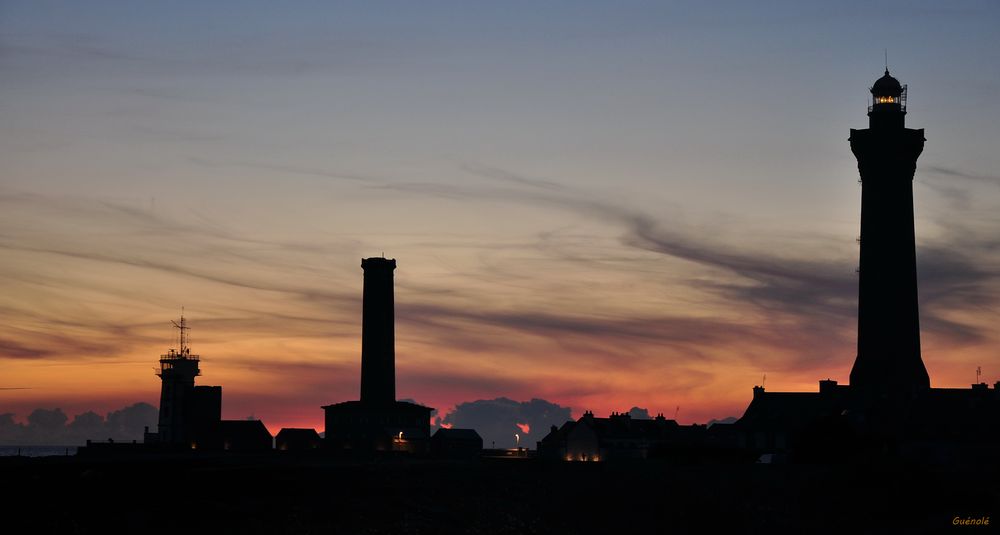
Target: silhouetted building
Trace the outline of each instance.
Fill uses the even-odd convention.
[[[407,402],[396,401],[391,404],[367,404],[361,401],[349,401],[323,407],[325,411],[326,441],[330,447],[340,449],[417,452],[422,453],[428,451],[429,427],[431,408]]]
[[[210,437],[221,420],[222,392],[222,386],[195,386],[191,392],[189,403],[185,404],[184,411],[185,425],[192,442]]]
[[[282,428],[275,438],[275,448],[280,451],[305,451],[317,449],[321,447],[322,441],[321,437],[314,429],[308,428]]]
[[[155,454],[168,452],[191,451],[260,451],[272,449],[273,439],[260,420],[228,421],[221,419],[222,386],[202,386],[194,384],[194,378],[200,374],[200,356],[191,353],[186,332],[189,328],[183,314],[178,322],[171,322],[180,332],[179,349],[171,349],[161,357],[157,374],[161,379],[161,396],[157,432],[151,432],[146,428],[142,443],[124,443],[87,441],[87,446],[78,449],[78,455],[106,455]]]
[[[180,333],[179,350],[171,349],[161,357],[158,375],[161,379],[161,400],[159,410],[158,431],[154,433],[145,432],[144,443],[158,445],[161,449],[188,449],[200,451],[216,451],[220,450],[251,451],[264,449],[264,443],[270,450],[273,440],[260,420],[240,421],[226,421],[221,418],[222,386],[195,386],[195,376],[200,375],[200,356],[191,353],[186,332],[190,329],[183,314],[178,322],[172,322]]]
[[[1000,444],[1000,382],[991,391],[986,384],[973,385],[973,389],[932,389],[921,357],[912,186],[916,162],[925,142],[923,130],[905,128],[906,88],[887,72],[871,87],[870,128],[851,131],[850,144],[858,162],[862,186],[858,322],[858,350],[848,386],[830,380],[820,381],[819,393],[767,393],[762,386],[754,387],[753,398],[743,417],[731,427],[742,447],[762,453],[789,453],[802,459],[827,460],[857,455],[898,454],[913,458],[955,461],[966,455],[988,454]]]
[[[393,272],[397,264],[394,259],[369,258],[361,260],[364,273],[363,300],[361,399],[324,406],[325,416],[325,440],[328,447],[340,450],[428,452],[429,446],[430,414],[433,409],[412,403],[395,400]]]
[[[451,458],[474,458],[482,455],[483,441],[478,432],[473,429],[447,428],[439,428],[431,438],[431,451],[436,457]]]
[[[264,425],[260,420],[222,420],[218,428],[219,438],[222,445],[222,450],[236,452],[258,452],[269,451],[273,449],[273,438]]]
[[[835,380],[820,381],[820,393],[798,392],[767,392],[760,385],[753,388],[753,399],[741,419],[731,426],[738,431],[737,443],[740,447],[771,453],[787,453],[811,439],[816,439],[823,433],[826,444],[833,444],[843,440],[850,434],[845,411],[852,406],[851,390],[845,385],[838,385]]]
[[[735,440],[728,444],[718,439],[716,429],[703,425],[680,425],[674,420],[668,420],[661,413],[652,419],[636,419],[625,413],[614,412],[607,418],[596,417],[588,410],[578,421],[568,421],[560,427],[552,426],[549,433],[537,443],[538,456],[545,459],[575,461],[603,461],[628,459],[709,457],[717,455],[717,450],[735,448]]]
[[[196,376],[200,375],[199,363],[200,355],[192,354],[186,343],[186,332],[189,328],[183,315],[178,323],[173,323],[180,331],[179,351],[172,348],[160,358],[160,370],[156,373],[161,379],[161,393],[159,409],[158,430],[156,434],[147,436],[147,442],[151,439],[163,444],[189,444],[193,438],[192,422],[188,418],[192,412]],[[206,400],[201,398],[201,403]]]

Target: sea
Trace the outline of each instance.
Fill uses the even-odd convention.
[[[76,454],[78,446],[0,446],[0,457],[18,456],[31,457],[62,456],[71,456]]]

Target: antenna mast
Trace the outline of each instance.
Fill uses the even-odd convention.
[[[179,353],[186,356],[189,352],[187,345],[188,340],[185,331],[191,329],[186,325],[186,321],[184,315],[184,307],[182,307],[182,312],[179,323],[171,320],[171,322],[175,328],[179,329],[180,334]]]

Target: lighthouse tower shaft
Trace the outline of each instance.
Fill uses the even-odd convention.
[[[925,142],[923,129],[910,129],[904,127],[906,89],[887,73],[872,86],[873,103],[869,111],[870,129],[851,130],[850,147],[857,159],[862,186],[858,331],[858,353],[849,379],[852,387],[877,395],[907,395],[929,387],[929,378],[921,357],[920,342],[912,185],[916,163]]]

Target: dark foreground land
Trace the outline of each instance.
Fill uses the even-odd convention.
[[[933,469],[908,466],[695,465],[679,466],[661,462],[613,463],[547,463],[534,460],[490,459],[462,462],[392,459],[356,461],[274,456],[242,457],[106,460],[71,458],[0,458],[3,489],[2,505],[5,533],[56,533],[381,534],[466,533],[470,534],[681,533],[979,533],[994,532],[1000,519],[1000,474],[995,468]],[[989,517],[990,526],[954,526],[955,519]]]

